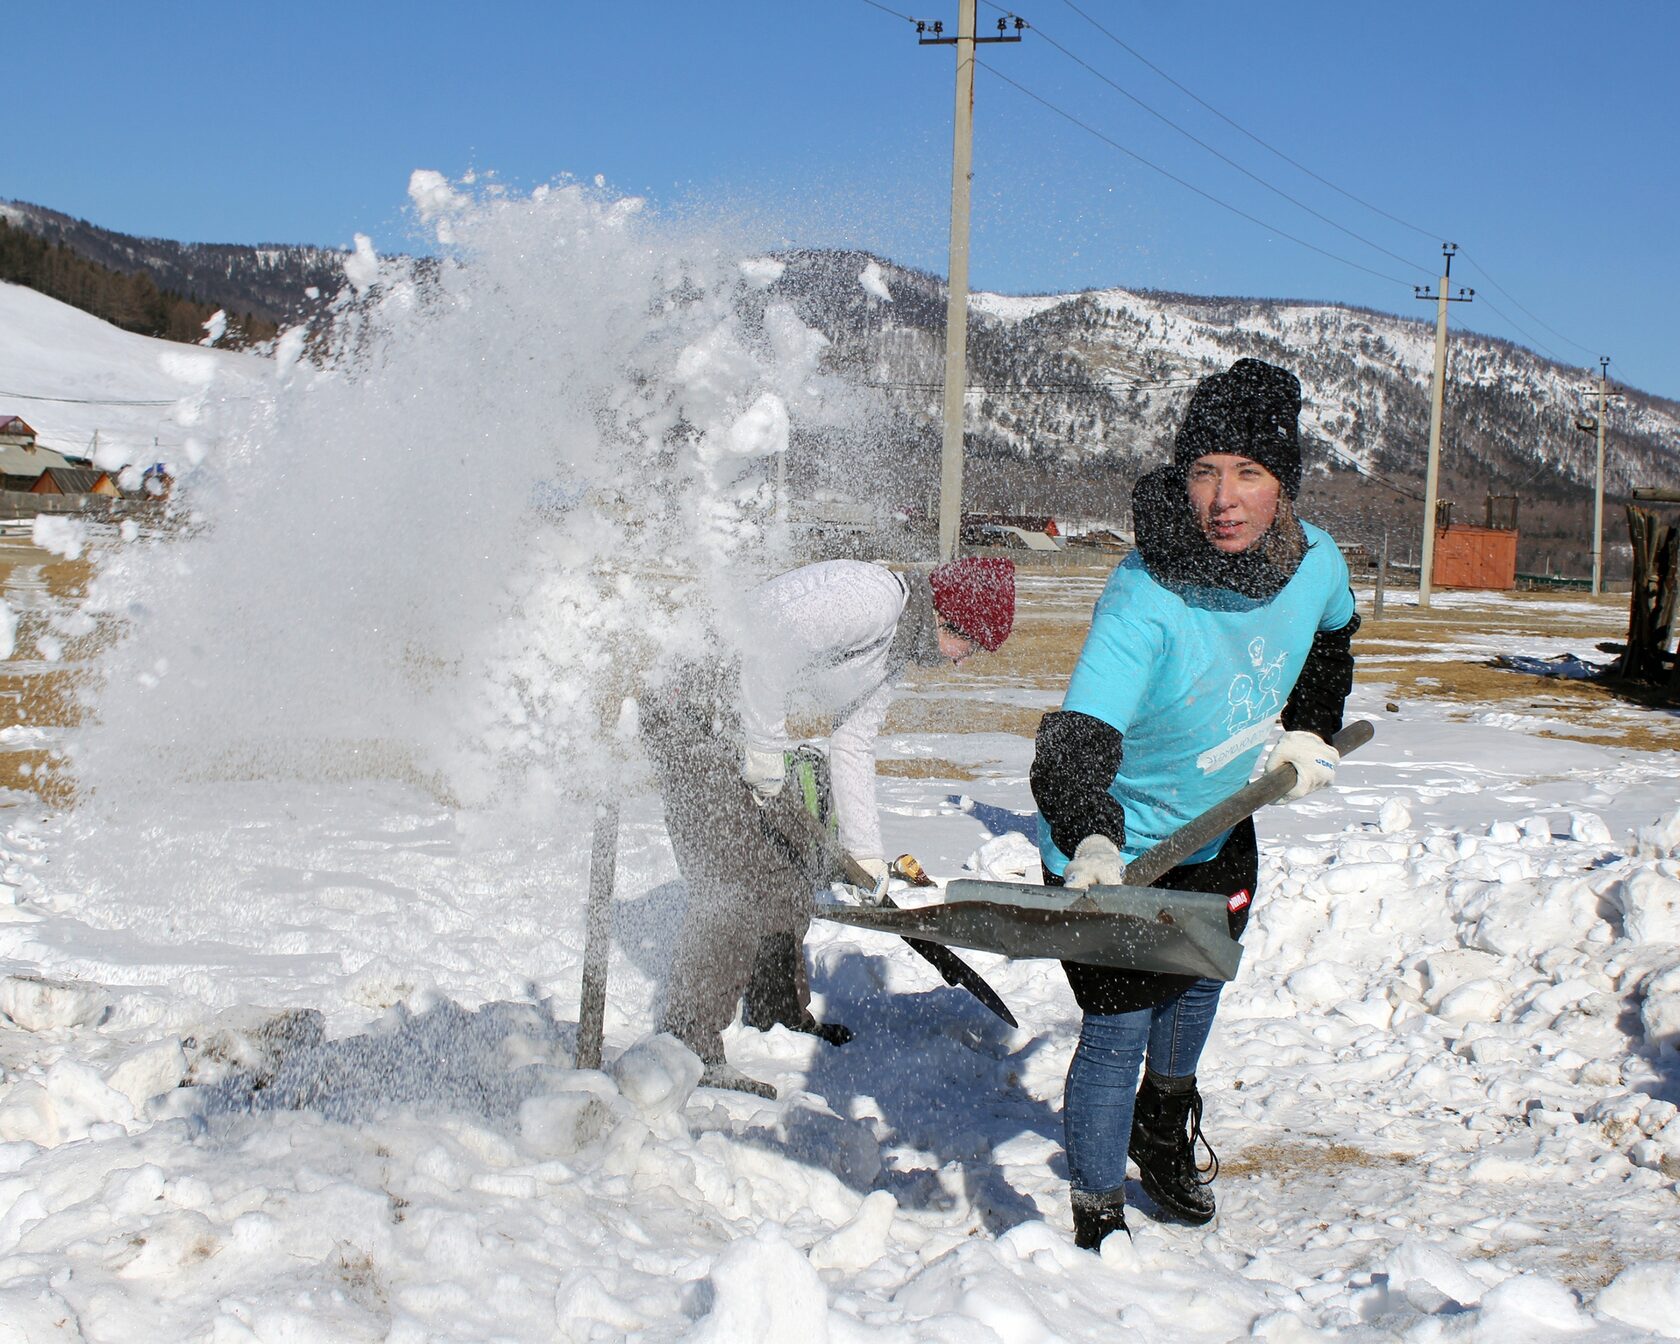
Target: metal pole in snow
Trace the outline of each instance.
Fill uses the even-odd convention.
[[[619,822],[619,808],[612,804],[600,804],[596,807],[590,867],[584,957],[575,1064],[578,1069],[599,1069],[602,1057],[606,980],[610,956],[611,916]]]

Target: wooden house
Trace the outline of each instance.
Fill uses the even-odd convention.
[[[14,415],[0,415],[0,473],[8,476],[29,477],[31,481],[47,468],[62,468],[70,465],[65,456],[38,444],[35,430],[19,417]],[[6,488],[29,490],[31,485],[10,486]]]
[[[8,447],[31,448],[36,446],[36,431],[17,415],[0,415],[0,448]]]
[[[108,473],[97,468],[51,467],[42,472],[29,491],[36,494],[87,495],[96,494],[120,498],[121,492]]]

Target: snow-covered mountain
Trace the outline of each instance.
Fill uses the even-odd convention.
[[[1374,542],[1386,529],[1406,537],[1417,530],[1428,432],[1434,312],[1422,303],[1415,319],[1333,304],[1288,300],[1206,297],[1115,289],[1025,298],[976,293],[970,307],[967,502],[969,507],[1027,509],[1123,520],[1133,478],[1164,451],[1195,380],[1249,355],[1296,370],[1305,386],[1306,511],[1354,539]],[[779,255],[780,278],[753,301],[791,300],[801,319],[827,336],[829,369],[879,395],[886,467],[843,461],[850,449],[817,435],[794,434],[794,476],[893,506],[930,497],[937,475],[946,289],[940,279],[858,251],[802,250]],[[1584,569],[1597,442],[1577,424],[1596,411],[1595,370],[1563,366],[1512,343],[1459,330],[1451,336],[1440,493],[1459,521],[1481,521],[1489,494],[1520,497],[1520,568]],[[310,247],[189,244],[129,237],[36,205],[0,203],[4,217],[114,270],[144,270],[160,286],[283,322],[320,314],[344,280],[344,253]],[[1608,572],[1623,572],[1621,506],[1634,486],[1680,486],[1680,403],[1621,387],[1610,414],[1606,471]]]
[[[1434,333],[1432,309],[1413,319],[1338,305],[1285,300],[1209,298],[1118,289],[1023,298],[976,293],[971,303],[966,430],[974,455],[1016,465],[1017,490],[1024,495],[1073,463],[1087,469],[1073,480],[1087,489],[1092,471],[1130,478],[1164,451],[1194,381],[1248,355],[1294,369],[1304,382],[1309,501],[1334,514],[1349,509],[1414,512],[1426,458]],[[1596,442],[1576,421],[1596,408],[1595,371],[1562,366],[1507,341],[1450,331],[1447,399],[1443,435],[1442,498],[1456,503],[1455,518],[1480,522],[1488,493],[1521,495],[1524,533],[1535,547],[1548,536],[1581,536],[1576,516],[1592,490]],[[879,387],[907,422],[900,431],[930,453],[938,441],[945,293],[941,280],[853,252],[802,252],[789,257],[779,288],[796,297],[802,317],[830,337],[832,366]],[[1611,415],[1605,489],[1613,505],[1637,485],[1680,485],[1680,404],[1620,387]]]

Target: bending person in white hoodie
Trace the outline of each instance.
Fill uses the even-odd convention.
[[[745,993],[747,1024],[764,1029],[780,1024],[843,1045],[852,1032],[812,1018],[802,944],[811,919],[811,892],[837,875],[835,852],[814,840],[801,789],[785,787],[790,749],[789,710],[811,711],[829,718],[828,756],[839,845],[884,885],[887,869],[876,804],[875,747],[897,681],[907,667],[962,659],[1001,646],[1014,620],[1014,567],[1008,560],[967,558],[918,574],[901,575],[869,561],[835,560],[807,565],[767,580],[749,598],[737,665],[690,665],[644,706],[641,734],[658,771],[672,847],[689,889],[688,910],[672,969],[663,1026],[702,1056],[710,1083],[772,1093],[726,1065],[721,1035]]]

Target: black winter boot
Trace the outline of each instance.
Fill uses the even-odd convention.
[[[1193,1075],[1181,1078],[1162,1078],[1147,1071],[1137,1096],[1128,1154],[1138,1165],[1143,1189],[1165,1213],[1194,1225],[1207,1224],[1215,1214],[1215,1201],[1209,1187],[1218,1174],[1218,1160],[1201,1129],[1203,1104]],[[1208,1165],[1197,1167],[1193,1148],[1198,1139],[1208,1154]]]
[[[1080,1249],[1097,1251],[1108,1234],[1116,1231],[1129,1233],[1124,1216],[1123,1187],[1101,1193],[1073,1190],[1071,1196],[1075,1243]]]
[[[854,1038],[854,1032],[843,1024],[819,1022],[799,1001],[798,979],[803,953],[799,941],[791,934],[769,934],[760,941],[750,982],[744,995],[743,1018],[745,1025],[765,1032],[779,1025],[796,1032],[812,1035],[834,1046],[844,1045]]]

